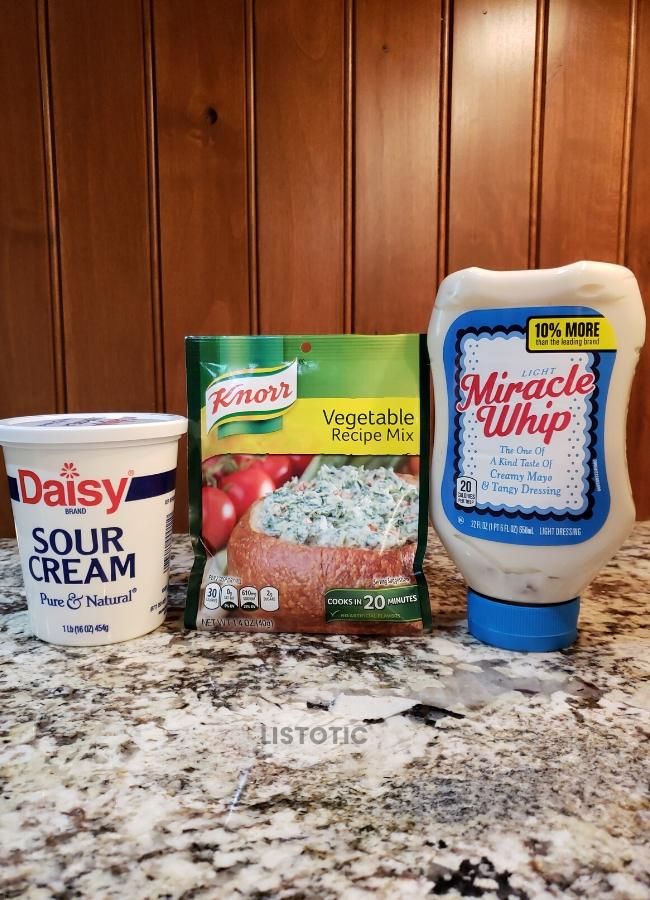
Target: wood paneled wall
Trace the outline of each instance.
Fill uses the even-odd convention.
[[[0,0],[0,105],[4,118],[0,148],[0,416],[44,411],[185,409],[183,336],[190,333],[425,330],[438,281],[450,270],[472,264],[499,268],[552,266],[587,257],[630,264],[650,301],[650,4],[640,0],[224,0]],[[643,356],[631,406],[630,466],[640,517],[650,516],[650,361]],[[0,488],[0,534],[12,533],[4,478]],[[181,477],[178,526],[184,526],[185,488]]]

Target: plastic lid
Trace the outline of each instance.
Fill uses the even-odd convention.
[[[580,604],[579,598],[556,604],[538,605],[521,604],[488,597],[468,589],[468,627],[471,634],[483,642],[504,649],[533,652],[553,651],[566,648],[577,639],[577,626]]]
[[[183,416],[158,413],[119,413],[58,414],[18,417],[0,420],[0,445],[13,445],[40,444],[44,445],[100,443],[139,440],[167,439],[180,436],[187,431],[187,419]]]

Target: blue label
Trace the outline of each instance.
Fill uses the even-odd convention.
[[[445,340],[443,354],[448,390],[449,435],[441,499],[447,518],[458,531],[472,537],[515,544],[542,545],[578,544],[594,536],[606,521],[611,506],[604,451],[604,419],[616,350],[602,348],[605,341],[597,336],[612,325],[591,308],[568,306],[488,309],[464,313],[452,323]]]

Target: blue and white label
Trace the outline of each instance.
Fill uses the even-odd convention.
[[[535,545],[577,544],[595,535],[607,519],[610,503],[604,452],[604,416],[616,350],[588,350],[590,338],[566,338],[575,317],[596,323],[584,333],[598,332],[598,323],[608,324],[596,310],[582,307],[522,308],[472,311],[458,317],[447,332],[443,351],[448,390],[449,433],[445,471],[441,489],[443,507],[450,522],[463,534],[488,540]],[[551,318],[548,345],[563,348],[547,351],[531,339],[531,329]]]
[[[174,508],[176,444],[172,442],[148,443],[109,448],[41,446],[8,449],[7,471],[32,629],[36,635],[56,644],[100,644],[129,639],[151,630],[161,623],[166,610]]]

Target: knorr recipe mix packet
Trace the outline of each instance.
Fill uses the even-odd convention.
[[[325,336],[188,337],[186,341],[189,424],[190,527],[195,556],[188,592],[186,626],[205,630],[303,632],[392,635],[420,633],[431,625],[428,591],[422,569],[428,525],[428,455],[429,377],[424,335],[404,334],[381,336],[346,335]]]

